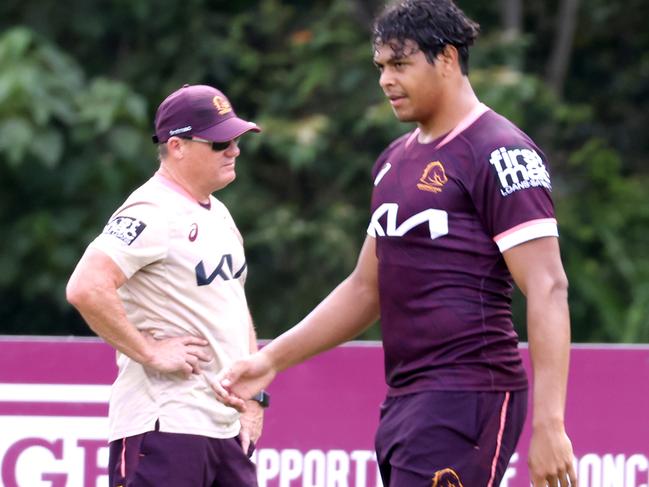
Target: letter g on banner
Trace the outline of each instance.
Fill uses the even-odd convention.
[[[16,466],[21,455],[27,450],[34,447],[39,447],[44,448],[50,451],[56,460],[61,460],[63,457],[63,439],[58,439],[52,443],[42,438],[26,438],[16,442],[10,446],[5,455],[2,464],[2,480],[5,487],[24,487],[17,481],[16,472]],[[51,487],[65,487],[67,483],[67,475],[62,473],[42,473],[42,480],[51,482]]]

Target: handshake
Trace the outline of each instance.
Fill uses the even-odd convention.
[[[226,405],[234,408],[243,413],[247,411],[246,402],[251,399],[256,401],[266,408],[269,403],[269,395],[263,391],[272,381],[278,372],[263,349],[244,359],[238,360],[229,367],[221,371],[211,386],[219,400]]]

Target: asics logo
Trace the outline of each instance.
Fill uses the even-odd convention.
[[[196,240],[198,233],[198,225],[195,223],[193,223],[190,228],[190,231],[188,237],[189,241],[193,242]]]

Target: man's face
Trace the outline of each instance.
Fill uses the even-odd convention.
[[[426,123],[436,112],[444,87],[441,73],[435,64],[429,63],[425,55],[413,41],[407,41],[403,49],[396,51],[391,47],[389,42],[377,45],[374,55],[374,62],[380,72],[379,84],[388,98],[396,117],[401,121]]]
[[[190,140],[183,140],[188,158],[185,167],[194,184],[200,185],[210,193],[222,189],[232,182],[236,178],[235,165],[235,160],[239,156],[240,152],[237,141],[231,141],[230,145],[225,150],[219,151],[214,151],[209,143]]]

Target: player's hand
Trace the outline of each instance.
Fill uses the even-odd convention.
[[[155,338],[148,333],[142,333],[146,340],[150,349],[150,359],[142,365],[160,372],[172,374],[177,372],[186,378],[188,378],[193,374],[199,374],[201,370],[201,363],[205,363],[211,361],[211,356],[205,347],[209,344],[205,339],[191,335],[159,339]]]
[[[249,454],[250,445],[256,443],[262,433],[264,412],[262,406],[255,401],[247,401],[247,407],[245,412],[240,415],[241,428],[239,436],[241,441],[242,450],[247,454]]]
[[[218,399],[225,404],[242,412],[247,410],[247,400],[251,398],[271,383],[276,374],[276,370],[271,363],[262,350],[244,359],[237,361],[228,368],[220,372],[215,381],[211,385]]]
[[[528,457],[528,464],[533,487],[574,487],[578,485],[577,477],[574,468],[574,456],[571,442],[563,427],[535,427],[532,434]]]

